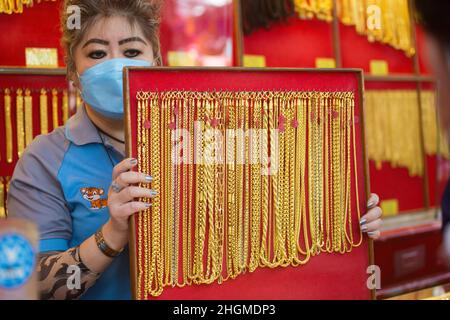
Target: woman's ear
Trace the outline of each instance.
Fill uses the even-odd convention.
[[[76,72],[71,72],[70,77],[69,75],[69,79],[73,84],[73,85],[78,92],[81,92],[82,89],[80,79],[78,73],[78,72],[74,71]]]
[[[162,66],[162,59],[161,55],[157,55],[154,59],[153,62],[153,66],[156,67],[158,66]]]

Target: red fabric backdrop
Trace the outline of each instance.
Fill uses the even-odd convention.
[[[48,48],[58,48],[59,65],[64,66],[62,49],[60,49],[60,40],[61,34],[59,26],[59,6],[61,2],[45,2],[38,4],[31,8],[25,8],[23,14],[11,14],[13,15],[0,14],[0,30],[3,30],[0,34],[0,66],[25,66],[25,48],[29,47]]]

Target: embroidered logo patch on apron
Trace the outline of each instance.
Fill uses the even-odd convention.
[[[107,207],[107,199],[101,197],[104,193],[104,189],[98,188],[90,187],[88,188],[81,188],[80,191],[84,199],[90,202],[91,206],[90,209],[95,210],[99,210]]]

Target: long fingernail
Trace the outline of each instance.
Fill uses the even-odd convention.
[[[138,159],[133,159],[135,158],[131,159],[130,160],[130,164],[132,165],[136,165],[138,161],[136,160]]]
[[[145,204],[146,208],[149,208],[153,205],[151,203],[147,203]]]
[[[367,220],[364,218],[360,220],[360,224],[361,226],[367,223]]]
[[[368,231],[368,227],[366,226],[362,226],[361,228],[362,232],[367,232]]]
[[[158,192],[154,190],[150,190],[150,194],[151,196],[155,196],[158,195]]]
[[[375,202],[371,201],[369,202],[368,203],[368,207],[371,208],[375,205]]]
[[[152,182],[153,180],[152,176],[147,175],[145,178],[146,181],[148,182]]]
[[[375,234],[375,232],[367,232],[368,236],[374,236]]]

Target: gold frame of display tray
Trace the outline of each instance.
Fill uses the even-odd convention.
[[[208,252],[221,252],[225,243],[228,253],[233,258],[229,258],[227,268],[229,272],[226,277],[222,277],[222,273],[216,267],[221,264],[217,260],[224,256],[218,255],[209,255],[205,273],[199,276],[199,270],[203,271],[201,257],[189,251],[189,240],[184,239],[184,232],[189,233],[189,228],[185,229],[185,221],[190,219],[176,215],[178,210],[174,209],[173,202],[178,203],[179,189],[172,189],[169,185],[186,186],[185,182],[192,177],[186,178],[186,173],[180,174],[176,165],[172,166],[156,161],[144,157],[139,161],[138,170],[148,173],[154,172],[152,188],[160,190],[163,194],[158,201],[147,210],[130,219],[130,244],[130,254],[132,282],[132,292],[134,298],[141,299],[141,283],[143,279],[146,287],[145,295],[158,296],[162,293],[163,287],[175,286],[180,287],[191,284],[206,284],[216,282],[221,283],[229,278],[235,278],[237,274],[243,273],[247,270],[251,272],[257,267],[261,266],[270,267],[278,266],[299,265],[304,263],[300,260],[293,259],[287,261],[280,258],[276,263],[266,256],[258,260],[253,257],[264,253],[262,249],[260,253],[255,241],[244,241],[242,245],[238,243],[233,245],[231,241],[219,241],[218,238],[224,239],[224,234],[235,233],[240,237],[252,239],[252,227],[259,222],[252,219],[253,208],[257,207],[257,211],[262,209],[258,203],[259,199],[243,206],[243,215],[236,218],[237,225],[244,225],[244,229],[237,227],[233,230],[224,228],[223,217],[219,214],[214,218],[208,217],[209,222],[201,222],[206,216],[202,208],[206,205],[212,208],[224,196],[219,192],[214,192],[217,188],[211,188],[212,184],[216,185],[217,179],[223,176],[229,177],[230,172],[224,166],[216,165],[210,166],[215,168],[212,173],[205,165],[203,173],[205,179],[202,193],[204,197],[200,196],[194,203],[188,203],[188,205],[194,205],[199,208],[199,214],[204,216],[198,218],[201,226],[191,231],[203,241],[205,240],[205,223],[209,225],[209,232]],[[329,75],[341,73],[353,73],[357,78],[358,86],[353,93],[359,100],[360,119],[359,132],[362,145],[360,156],[363,160],[363,169],[359,174],[364,176],[364,189],[366,196],[370,195],[367,156],[367,152],[364,143],[363,94],[363,74],[361,70],[349,69],[335,69],[331,70],[313,69],[284,69],[270,68],[264,69],[242,68],[138,68],[125,68],[124,79],[124,93],[126,128],[126,152],[129,157],[135,156],[133,150],[137,143],[143,155],[149,153],[145,151],[150,146],[152,141],[160,141],[161,145],[168,146],[171,141],[171,133],[164,129],[168,126],[176,128],[193,119],[192,113],[183,111],[189,109],[187,101],[198,101],[194,104],[198,117],[201,113],[202,120],[210,119],[204,122],[206,127],[220,127],[221,120],[235,117],[229,113],[222,107],[227,104],[227,99],[235,99],[224,90],[212,89],[206,93],[220,95],[217,100],[206,95],[202,101],[201,93],[188,92],[181,89],[151,90],[137,92],[137,96],[131,96],[129,79],[130,73],[136,70],[174,73],[181,77],[180,72],[223,72],[232,74],[234,72],[256,72],[265,74],[272,72],[282,73],[286,75],[298,73],[307,74],[325,74]],[[295,118],[290,111],[283,115],[273,110],[271,120],[262,119],[258,114],[262,114],[271,108],[275,109],[276,104],[282,104],[288,110],[293,106],[308,105],[307,114],[312,111],[312,114],[320,114],[320,119],[329,119],[330,127],[323,125],[320,120],[314,125],[308,125],[311,135],[327,135],[332,136],[331,131],[339,132],[341,123],[353,123],[353,128],[355,122],[351,115],[338,110],[347,110],[343,105],[351,100],[343,94],[342,100],[336,100],[336,104],[329,101],[335,101],[324,91],[316,90],[317,97],[313,94],[306,100],[305,104],[293,102],[301,99],[301,95],[295,96],[295,92],[283,92],[270,103],[265,103],[267,97],[259,98],[258,94],[269,91],[265,88],[258,92],[252,92],[243,88],[244,95],[257,97],[255,101],[247,103],[245,98],[238,101],[233,104],[236,113],[242,117],[244,127],[248,128],[253,124],[263,128],[265,123],[272,121],[276,127],[282,125],[284,134],[280,134],[280,140],[292,141],[291,131],[288,127],[294,123],[302,117]],[[309,227],[313,234],[311,237],[315,239],[307,252],[308,257],[324,252],[344,253],[346,250],[339,246],[333,247],[334,240],[321,247],[317,244],[324,241],[324,225],[333,225],[333,221],[320,219],[317,222],[310,220]],[[288,226],[292,224],[298,226],[297,220],[288,214],[290,207],[284,207],[285,202],[281,201],[281,212],[287,212],[287,215],[281,214],[280,223],[272,222],[280,226],[278,236],[290,233]],[[135,120],[137,124],[137,132],[146,132],[138,135],[135,143],[132,137],[131,116],[131,99],[136,99],[139,111],[136,115],[140,121]],[[278,187],[287,198],[295,193],[286,181],[279,184],[273,182],[272,195],[277,192]],[[309,203],[310,210],[325,210],[325,205],[328,210],[336,210],[337,202],[330,201],[331,205],[325,202],[320,205],[320,199],[313,204]],[[138,250],[140,258],[144,254],[146,260],[153,271],[146,273],[138,269],[138,264],[136,260],[138,255]],[[153,157],[170,159],[171,150],[166,148],[157,148],[152,151]],[[315,148],[323,149],[331,139],[315,139],[316,143],[325,142],[325,146],[321,144],[311,145],[307,148],[316,156],[321,152],[314,152]],[[314,166],[315,160],[323,163],[323,167],[319,164],[317,170],[322,169],[327,170],[326,165],[333,162],[324,155],[319,159],[311,159],[310,163]],[[368,262],[373,265],[373,242],[368,238]],[[151,227],[137,234],[134,223],[145,223]],[[233,256],[233,250],[239,250],[244,253],[244,259],[250,264],[242,263],[242,259]],[[334,230],[329,230],[330,238],[337,240],[341,231],[335,228]],[[335,152],[329,153],[339,157],[346,157],[346,152],[341,148],[337,148]],[[291,158],[279,163],[292,163],[292,170],[301,170],[297,168],[297,161]],[[349,133],[343,138],[337,139],[336,143],[345,144],[347,140],[351,143],[351,134]],[[257,192],[251,187],[242,189],[242,194],[252,194]],[[168,231],[161,233],[157,226],[159,223],[163,223]],[[144,245],[141,249],[136,249],[136,241],[138,237]],[[293,101],[288,99],[284,102],[281,97],[284,94],[289,96],[294,95]],[[257,179],[264,185],[264,178],[259,179],[250,173],[247,179]],[[282,141],[288,150],[292,150],[293,144]],[[243,110],[253,110],[253,116],[249,118]],[[180,249],[183,253],[186,249],[191,258],[186,258],[184,254],[180,254]],[[156,278],[149,279],[156,276],[157,271],[165,269],[164,275],[159,271],[160,275]],[[180,278],[179,270],[189,270],[187,276],[184,272]],[[334,129],[332,123],[335,118],[343,120],[343,122],[335,122]],[[222,213],[228,211],[228,206],[234,202],[230,201],[225,207]],[[222,230],[230,231],[210,231],[218,226]],[[179,237],[181,231],[183,241],[172,239]],[[196,261],[199,263],[186,263],[186,259]],[[372,298],[375,298],[375,291],[370,289]],[[334,222],[335,226],[341,222],[340,218]],[[318,95],[325,96],[324,100],[317,98]],[[165,96],[157,95],[164,90]],[[232,125],[239,124],[235,118]],[[149,213],[159,211],[151,217]],[[297,206],[302,200],[296,199]],[[232,170],[238,172],[238,166]],[[314,185],[314,180],[307,183]],[[236,198],[238,204],[242,199]],[[150,255],[150,251],[158,254]],[[152,235],[165,234],[157,237]],[[354,137],[356,129],[352,130]],[[258,148],[258,142],[253,147]],[[356,160],[356,150],[354,146],[355,158]],[[290,179],[288,173],[285,179]],[[337,177],[331,179],[337,182]],[[340,190],[335,190],[337,196]],[[319,195],[322,200],[328,198],[323,197]],[[300,247],[299,252],[305,252]],[[250,231],[246,234],[247,226]],[[274,87],[272,93],[277,91]],[[305,150],[307,158],[309,153]],[[281,165],[279,170],[284,170]],[[291,151],[285,154],[291,155]],[[327,195],[331,199],[333,195]],[[331,108],[337,106],[336,110]],[[325,112],[319,110],[330,110]],[[178,87],[175,83],[173,87]],[[285,153],[281,152],[281,157]],[[231,189],[227,187],[227,192]],[[358,206],[361,201],[357,201]],[[298,113],[299,108],[295,109]],[[150,202],[144,199],[140,200]],[[284,252],[281,256],[285,256]],[[164,169],[159,166],[164,166]]]

